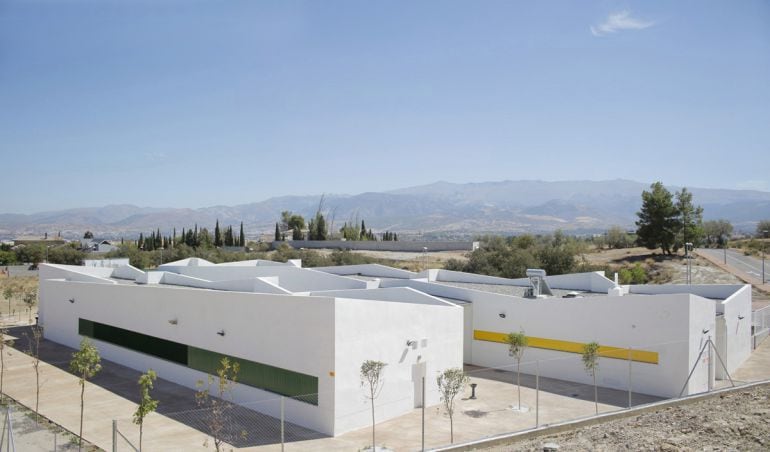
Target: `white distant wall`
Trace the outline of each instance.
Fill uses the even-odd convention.
[[[314,270],[321,271],[338,275],[361,275],[373,277],[388,278],[395,278],[408,279],[417,277],[418,273],[377,264],[361,264],[359,265],[331,266],[332,267],[315,267]]]
[[[346,277],[334,275],[324,272],[290,266],[165,266],[164,270],[174,273],[212,281],[220,281],[244,279],[259,277],[278,277],[281,287],[291,292],[305,292],[323,290],[330,290],[366,288],[367,282]]]

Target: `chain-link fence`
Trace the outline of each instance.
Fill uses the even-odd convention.
[[[403,398],[375,399],[375,429],[371,428],[371,405],[362,392],[358,408],[326,413],[337,426],[358,425],[354,430],[332,438],[303,426],[303,415],[295,408],[309,398],[278,397],[253,403],[226,404],[217,409],[207,408],[151,416],[145,423],[143,438],[144,450],[213,450],[215,442],[221,441],[229,447],[261,450],[362,450],[370,447],[373,440],[381,448],[396,450],[423,450],[492,437],[623,410],[666,400],[662,397],[650,395],[651,388],[667,387],[671,398],[694,392],[703,392],[748,382],[726,372],[720,352],[710,339],[705,337],[695,355],[683,354],[690,364],[683,364],[663,382],[653,363],[645,362],[633,350],[654,350],[670,366],[670,358],[690,349],[690,341],[672,342],[599,352],[594,374],[580,353],[554,353],[552,358],[528,359],[526,350],[520,364],[510,357],[508,365],[486,368],[467,365],[464,370],[469,382],[455,398],[451,418],[443,402],[427,404],[386,420],[383,413],[393,413],[414,402],[415,394],[405,394]],[[139,449],[138,427],[129,419],[116,420],[116,450]],[[436,391],[436,374],[425,377],[423,396]],[[165,428],[162,422],[178,424],[179,428]],[[320,393],[310,399],[325,400]],[[363,419],[370,427],[361,427]]]
[[[78,451],[78,440],[77,436],[65,430],[41,416],[37,416],[33,411],[6,397],[0,400],[0,421],[3,425],[0,429],[0,451],[22,452],[43,451]],[[84,441],[83,450],[95,450],[91,445]]]

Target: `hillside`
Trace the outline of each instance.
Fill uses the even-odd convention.
[[[324,210],[336,228],[346,221],[362,218],[375,230],[393,230],[405,233],[459,236],[488,233],[548,232],[557,229],[578,233],[603,231],[610,225],[632,227],[641,202],[640,193],[649,186],[645,183],[625,180],[599,181],[550,181],[505,181],[461,184],[442,182],[384,192],[371,192],[354,195],[325,195]],[[79,236],[87,228],[102,237],[128,237],[159,227],[164,230],[186,227],[196,224],[211,227],[218,218],[222,224],[236,224],[243,221],[249,234],[271,231],[282,210],[291,210],[309,218],[317,208],[321,195],[278,197],[247,204],[198,208],[153,208],[124,205],[72,209],[23,215],[11,213],[0,214],[0,237],[62,232],[64,236]],[[703,206],[705,219],[727,218],[740,230],[753,230],[756,221],[770,217],[770,193],[761,191],[690,188],[694,195],[695,202]],[[680,187],[670,186],[672,192]]]

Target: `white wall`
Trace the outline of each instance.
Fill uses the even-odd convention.
[[[369,401],[364,397],[359,378],[360,365],[366,360],[379,360],[387,363],[384,372],[384,386],[375,404],[377,423],[403,414],[415,408],[415,384],[420,384],[421,380],[413,376],[414,365],[418,362],[426,362],[426,407],[439,403],[436,378],[439,372],[452,367],[462,367],[462,346],[463,312],[461,307],[448,305],[432,305],[337,299],[335,318],[336,330],[336,358],[335,369],[337,381],[335,434],[369,426],[371,422]],[[413,348],[406,345],[408,340],[416,340],[417,344]]]
[[[315,376],[319,379],[319,406],[296,402],[288,404],[287,418],[292,422],[329,434],[333,433],[334,382],[328,371],[334,370],[334,302],[333,298],[238,293],[161,286],[109,285],[40,279],[41,308],[44,312],[46,339],[77,348],[81,338],[77,335],[79,317],[224,354]],[[152,367],[157,370],[160,377],[193,388],[203,374],[162,360],[97,341],[103,358],[121,363],[140,371]],[[234,398],[240,403],[279,398],[278,395],[239,384]],[[224,337],[215,334],[221,328],[227,333]],[[178,325],[168,324],[170,319],[177,319]],[[256,409],[277,405],[261,404]],[[69,303],[68,298],[74,298],[77,302]]]
[[[522,330],[529,336],[582,343],[597,341],[601,346],[630,347],[659,353],[659,364],[633,362],[633,391],[662,396],[677,396],[687,378],[692,331],[709,320],[713,325],[715,310],[714,303],[703,299],[691,302],[689,294],[661,296],[592,297],[577,299],[552,298],[534,301],[509,297],[473,300],[473,323],[476,330],[504,333]],[[591,378],[583,370],[579,354],[529,348],[525,354],[524,361],[543,360],[540,364],[541,375],[591,384]],[[490,367],[513,365],[513,360],[508,356],[505,344],[474,340],[472,354],[473,364]],[[628,362],[623,360],[600,358],[599,385],[627,390]],[[691,388],[701,388],[706,382],[697,381]],[[501,318],[499,313],[504,313],[507,317]]]
[[[752,295],[750,285],[744,285],[732,295],[717,305],[717,311],[722,311],[725,324],[725,344],[717,344],[728,371],[733,373],[751,354],[752,346],[751,341]],[[721,366],[717,366],[717,378],[726,378],[722,371]]]

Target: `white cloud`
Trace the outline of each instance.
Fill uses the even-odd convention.
[[[594,26],[589,26],[590,30],[593,35],[599,37],[625,30],[640,30],[648,28],[656,24],[654,23],[656,22],[643,20],[632,17],[630,11],[626,10],[620,12],[610,13],[608,16],[601,24]]]
[[[158,161],[165,160],[167,156],[166,157],[166,153],[162,152],[145,152],[144,155],[146,160],[153,161]]]

